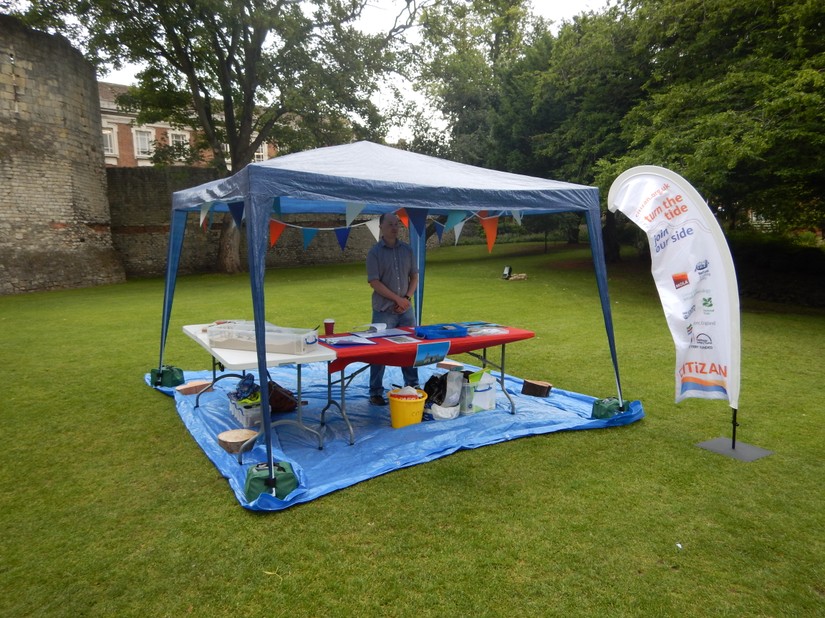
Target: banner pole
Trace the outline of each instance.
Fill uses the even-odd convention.
[[[737,408],[732,408],[732,441],[731,448],[734,449],[736,448],[736,430],[739,425],[737,421]]]

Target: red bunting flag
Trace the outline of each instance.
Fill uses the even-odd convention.
[[[270,248],[274,246],[277,242],[286,225],[279,221],[274,220],[270,220],[269,225],[269,231],[270,237],[269,244]]]
[[[491,253],[496,240],[499,216],[487,217],[487,211],[480,211],[479,215],[483,229],[484,229],[487,241],[488,253]]]
[[[395,213],[404,226],[409,229],[409,217],[405,209],[403,208]]]

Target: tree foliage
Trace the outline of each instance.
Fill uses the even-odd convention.
[[[654,164],[668,167],[687,177],[731,226],[743,220],[745,213],[759,215],[781,226],[824,225],[825,207],[821,194],[825,174],[825,5],[811,0],[627,0],[576,17],[552,35],[540,21],[530,20],[527,2],[480,0],[472,2],[446,2],[440,10],[427,12],[428,62],[421,75],[436,107],[446,115],[450,142],[445,148],[456,158],[492,167],[599,186],[604,195],[617,175],[633,165]],[[520,16],[509,23],[523,32],[502,37],[506,45],[491,47],[497,31],[489,15]]]
[[[420,20],[423,40],[418,50],[420,60],[419,85],[446,120],[449,139],[448,153],[451,158],[470,164],[484,165],[494,144],[491,133],[492,114],[501,100],[500,80],[503,69],[517,59],[523,46],[528,15],[525,0],[443,0],[423,10]],[[419,133],[417,139],[422,142],[434,141],[433,137],[422,137]],[[438,128],[425,123],[424,128],[438,132]]]
[[[126,61],[146,67],[139,76],[139,85],[122,101],[139,112],[139,122],[163,120],[200,129],[219,167],[224,161],[224,144],[228,145],[230,168],[237,170],[249,162],[261,144],[269,140],[287,151],[337,143],[357,137],[380,139],[383,130],[381,117],[371,99],[381,79],[395,62],[393,35],[408,26],[416,8],[413,0],[402,3],[408,21],[397,22],[394,32],[367,35],[354,26],[367,0],[315,0],[299,3],[292,0],[104,0],[40,0],[33,3],[27,14],[30,23],[52,26],[66,32],[99,65],[117,67]],[[81,27],[70,26],[75,18]]]
[[[640,29],[639,42],[650,54],[652,71],[644,87],[648,96],[626,116],[623,125],[631,149],[607,168],[611,173],[636,163],[651,162],[671,167],[689,179],[732,226],[747,212],[757,213],[779,223],[808,225],[824,218],[820,188],[825,180],[825,98],[825,6],[804,0],[681,0],[677,1],[641,0],[632,2]]]
[[[400,0],[398,17],[387,33],[366,34],[354,26],[368,0],[186,0],[34,0],[24,17],[32,25],[62,32],[86,52],[90,60],[102,66],[118,67],[123,63],[134,63],[146,67],[139,75],[139,84],[118,102],[138,112],[138,123],[165,120],[176,126],[196,127],[218,170],[239,170],[251,161],[262,143],[275,143],[280,153],[345,142],[355,138],[381,140],[384,133],[383,119],[371,99],[383,77],[397,65],[396,37],[413,23],[418,6],[417,0]],[[239,269],[239,235],[226,216],[218,268],[231,272]]]

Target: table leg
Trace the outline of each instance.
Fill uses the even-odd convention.
[[[342,369],[340,378],[341,386],[341,399],[340,403],[332,398],[332,385],[336,382],[333,382],[332,375],[328,369],[328,382],[327,386],[328,396],[328,402],[321,414],[321,425],[324,426],[325,422],[325,413],[333,405],[338,408],[347,426],[350,436],[350,445],[354,444],[354,431],[346,412],[345,394],[344,373]]]
[[[319,446],[318,445],[319,450],[323,450],[323,439],[322,434],[314,429],[307,426],[303,423],[302,414],[303,403],[302,398],[302,373],[300,362],[297,366],[297,398],[298,402],[296,415],[297,419],[297,425],[306,430],[316,434],[318,436]],[[273,422],[271,426],[276,425]],[[277,421],[282,423],[285,421]]]
[[[287,424],[295,425],[306,431],[315,434],[318,438],[318,446],[319,450],[323,450],[323,437],[320,432],[308,426],[303,422],[302,411],[303,406],[302,393],[302,372],[300,362],[297,366],[297,398],[296,419],[283,419],[270,422],[270,428]],[[262,425],[258,432],[258,434],[243,444],[238,454],[238,460],[239,464],[243,464],[243,453],[250,447],[265,433]],[[262,390],[262,396],[267,392],[268,397],[268,386],[266,391]]]
[[[194,408],[197,409],[199,406],[199,401],[201,394],[202,394],[214,386],[216,382],[221,380],[225,378],[234,378],[243,379],[244,376],[239,374],[224,374],[220,376],[215,377],[214,368],[213,366],[213,379],[211,384],[207,387],[197,393],[196,400]]]
[[[348,418],[346,411],[346,402],[345,397],[346,383],[344,377],[344,369],[342,369],[340,378],[341,388],[341,403],[340,408],[342,416],[349,430],[350,436],[350,445],[354,445],[354,432],[351,424]]]
[[[501,354],[500,375],[500,383],[502,391],[507,398],[510,404],[510,413],[514,415],[515,413],[515,404],[512,398],[506,389],[505,384],[505,350],[506,344],[501,344]]]

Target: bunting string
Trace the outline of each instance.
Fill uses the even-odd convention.
[[[273,216],[270,217],[270,247],[274,247],[285,229],[290,228],[301,230],[304,249],[307,249],[318,232],[334,232],[343,252],[352,228],[366,226],[377,240],[379,239],[378,216],[365,221],[356,223],[352,220],[363,210],[364,204],[348,203],[346,216],[347,222],[345,226],[325,227],[306,226],[282,221],[278,217],[282,216],[279,207],[274,209]],[[431,215],[425,220],[433,221],[438,239],[440,243],[445,232],[454,231],[456,245],[466,222],[473,218],[479,219],[487,239],[488,252],[491,252],[495,243],[500,216],[507,214],[507,211],[491,213],[484,211],[475,212],[465,211],[450,211],[444,224]],[[205,231],[212,227],[212,204],[204,204],[200,211],[200,225]],[[234,223],[240,227],[245,214],[242,206],[233,204],[230,208]],[[402,208],[395,212],[405,227],[409,228],[410,218],[405,209]],[[509,212],[520,226],[523,212],[514,210]]]

